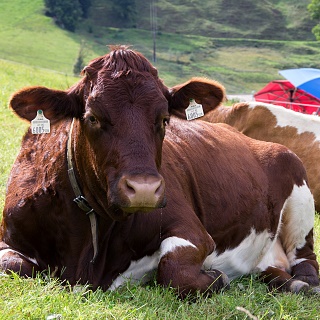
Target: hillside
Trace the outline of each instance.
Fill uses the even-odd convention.
[[[320,68],[320,63],[319,59],[320,51],[319,43],[314,40],[306,41],[260,40],[241,38],[224,38],[189,35],[159,31],[156,38],[156,60],[155,65],[158,69],[160,76],[169,87],[187,80],[193,76],[203,76],[218,80],[226,87],[228,94],[248,93],[261,88],[270,80],[282,78],[278,75],[278,70],[287,68],[306,67]],[[94,26],[83,23],[82,28],[75,33],[68,32],[57,27],[51,18],[45,16],[43,0],[17,0],[0,2],[0,59],[10,60],[26,64],[31,66],[49,69],[66,74],[72,74],[81,43],[85,43],[85,62],[108,51],[107,44],[128,44],[140,51],[151,60],[153,56],[153,39],[150,31],[136,28],[120,28],[100,26],[96,24]],[[278,1],[278,3],[294,3],[296,0],[286,1]],[[0,83],[0,86],[7,86],[7,83]]]
[[[237,38],[279,40],[313,40],[312,28],[316,23],[309,18],[307,7],[311,0],[195,0],[191,1],[179,0],[154,0],[153,2],[156,7],[157,27],[159,32],[200,35],[208,37],[221,38]],[[122,20],[113,8],[115,0],[92,0],[92,5],[89,16],[89,24],[94,30],[97,26],[114,27],[135,27],[139,29],[150,30],[150,5],[143,0],[137,0],[131,10],[136,12],[135,19],[131,15]]]

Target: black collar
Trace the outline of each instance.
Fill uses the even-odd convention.
[[[93,264],[98,254],[98,234],[97,215],[93,208],[90,205],[86,199],[82,194],[79,186],[76,179],[73,167],[72,158],[72,134],[74,123],[75,118],[73,118],[70,128],[67,144],[67,156],[68,174],[71,185],[73,190],[76,197],[72,200],[78,205],[78,207],[82,210],[89,216],[91,227],[92,239],[94,252],[94,256],[90,262]]]

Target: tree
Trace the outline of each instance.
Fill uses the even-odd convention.
[[[73,71],[74,75],[78,76],[82,70],[85,66],[85,63],[84,63],[86,52],[85,54],[86,49],[86,45],[84,41],[81,41],[80,48],[79,50],[77,59],[75,65],[74,63]]]
[[[117,16],[118,19],[122,21],[125,25],[130,26],[135,23],[136,17],[136,7],[135,0],[111,0],[113,13]]]
[[[82,10],[82,17],[84,18],[88,18],[89,8],[91,7],[92,1],[90,0],[79,0],[80,5]]]
[[[54,19],[57,25],[70,31],[74,32],[77,24],[80,19],[83,15],[83,12],[79,0],[45,0],[46,14]]]
[[[320,0],[312,0],[312,1],[308,6],[308,10],[310,14],[310,17],[314,20],[318,20],[318,24],[312,29],[313,34],[315,35],[316,39],[320,41]]]

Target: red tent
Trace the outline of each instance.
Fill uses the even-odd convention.
[[[254,95],[256,101],[280,105],[288,109],[291,109],[295,111],[310,114],[320,114],[320,100],[312,95],[307,93],[304,91],[295,87],[292,83],[286,80],[276,80],[272,81]]]

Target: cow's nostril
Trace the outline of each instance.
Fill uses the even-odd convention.
[[[160,180],[159,185],[155,192],[155,196],[156,195],[160,197],[164,194],[165,185],[163,180]]]
[[[164,179],[160,176],[125,176],[120,179],[119,184],[119,189],[121,196],[125,198],[128,203],[128,207],[141,208],[156,208],[163,205],[162,204],[164,197]]]
[[[126,187],[128,194],[133,195],[134,195],[136,191],[135,190],[133,186],[130,182],[130,181],[127,180],[125,181]]]

